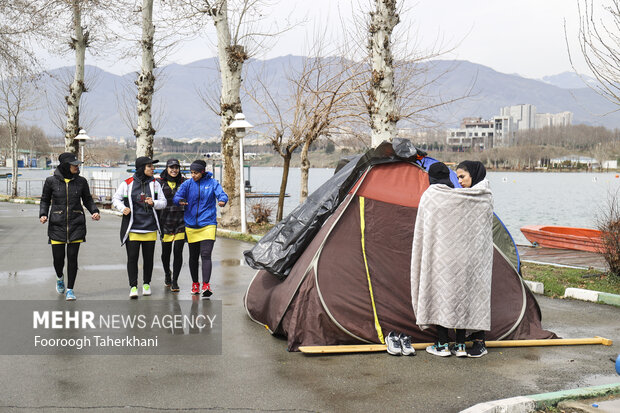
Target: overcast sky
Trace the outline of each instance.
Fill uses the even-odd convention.
[[[417,36],[419,46],[429,48],[439,40],[446,48],[456,45],[457,49],[441,58],[448,59],[461,59],[485,65],[503,73],[518,74],[525,77],[536,78],[572,70],[568,58],[564,29],[565,20],[572,49],[578,55],[577,43],[578,15],[577,0],[418,0],[407,0],[405,4],[408,9],[401,17],[400,30],[407,30],[411,39]],[[335,40],[342,37],[338,29],[341,25],[339,16],[350,23],[353,11],[369,7],[369,0],[281,0],[279,5],[271,11],[268,18],[283,18],[290,15],[295,19],[305,19],[306,23],[280,37],[276,45],[259,58],[268,58],[290,54],[301,54],[305,43],[317,26],[327,26],[328,36]],[[215,50],[212,44],[214,33],[205,33],[205,38],[185,43],[166,61],[183,64],[214,56]],[[135,70],[130,63],[112,63],[100,57],[87,56],[87,64],[93,64],[117,74],[124,74]],[[47,67],[63,66],[72,61],[48,58]],[[577,64],[580,71],[585,69],[581,60]],[[594,1],[599,4],[604,0]]]

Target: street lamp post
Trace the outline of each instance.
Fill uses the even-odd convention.
[[[245,189],[244,166],[244,162],[243,139],[246,134],[246,130],[254,126],[246,121],[243,113],[238,113],[235,115],[235,119],[228,127],[228,129],[234,129],[236,135],[239,139],[240,165],[240,179],[239,183],[240,197],[240,208],[241,230],[242,233],[246,233],[247,227],[246,229],[245,198]]]
[[[78,141],[81,149],[81,162],[84,163],[84,148],[86,141],[91,139],[86,133],[84,129],[80,129],[79,134],[73,139]]]

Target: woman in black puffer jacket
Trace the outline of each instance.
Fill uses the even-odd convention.
[[[49,242],[52,246],[53,261],[57,277],[56,290],[59,294],[65,293],[64,275],[63,274],[66,249],[68,279],[66,291],[66,301],[76,300],[73,290],[78,268],[77,261],[80,243],[84,242],[86,238],[86,222],[82,202],[91,214],[94,221],[100,220],[99,211],[92,198],[87,180],[79,174],[79,162],[74,154],[67,152],[59,156],[59,165],[56,169],[53,176],[47,178],[43,188],[40,205],[40,222],[43,224],[49,221],[48,228]]]

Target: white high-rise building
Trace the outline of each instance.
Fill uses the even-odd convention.
[[[546,113],[536,114],[536,128],[540,129],[546,126],[548,127],[567,126],[572,124],[572,112],[567,111],[554,114],[550,113]]]
[[[482,150],[497,147],[509,147],[517,144],[517,132],[530,129],[538,129],[547,126],[552,127],[572,125],[572,112],[561,112],[556,114],[546,113],[537,114],[535,105],[529,104],[521,104],[501,108],[499,116],[494,116],[491,121],[485,121],[480,118],[464,118],[460,129],[449,129],[446,141],[449,147],[459,150],[473,148]]]
[[[502,117],[509,116],[512,118],[512,123],[516,126],[516,130],[520,130],[533,129],[536,127],[536,106],[529,104],[518,104],[520,105],[509,106],[501,108],[500,114]]]

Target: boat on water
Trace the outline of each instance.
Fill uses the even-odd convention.
[[[534,246],[538,246],[550,248],[579,250],[583,251],[600,252],[603,248],[601,231],[593,229],[556,226],[550,226],[531,225],[520,228],[523,234]]]

